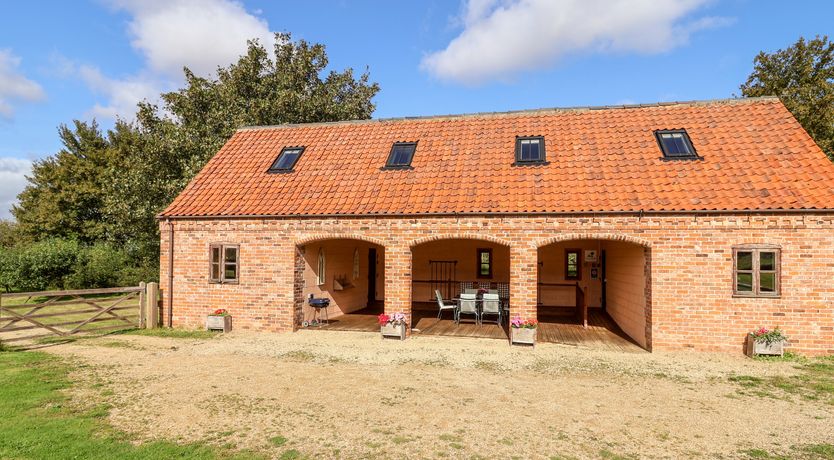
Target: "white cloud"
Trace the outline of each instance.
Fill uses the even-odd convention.
[[[27,183],[25,176],[31,172],[32,162],[28,160],[9,157],[0,157],[0,219],[8,219],[12,217],[10,212],[11,206],[17,202],[17,195],[23,190]]]
[[[44,91],[39,84],[27,78],[20,72],[19,67],[21,60],[8,49],[0,49],[0,118],[12,119],[14,112],[13,102],[23,101],[26,102],[35,102],[43,100],[46,96]]]
[[[113,0],[112,5],[127,12],[133,17],[127,26],[132,39],[131,45],[144,55],[150,70],[178,77],[184,65],[200,75],[205,75],[215,71],[217,66],[234,62],[246,49],[246,40],[256,38],[270,48],[275,41],[266,21],[247,12],[241,3],[229,0]]]
[[[246,11],[241,3],[231,0],[109,0],[109,4],[116,10],[125,11],[131,16],[127,29],[133,48],[144,57],[145,67],[134,75],[116,78],[105,75],[99,68],[87,65],[72,65],[73,71],[92,89],[105,97],[106,102],[97,104],[90,110],[93,115],[108,118],[133,118],[137,103],[146,98],[152,101],[159,93],[182,84],[182,68],[188,67],[199,76],[209,76],[220,66],[226,66],[246,52],[247,40],[256,38],[269,49],[274,45],[274,37],[266,21]]]
[[[147,100],[154,101],[159,94],[164,84],[152,76],[146,75],[121,79],[112,79],[104,76],[98,68],[85,65],[77,66],[76,72],[80,77],[94,92],[105,95],[108,101],[106,106],[98,103],[90,110],[90,114],[96,117],[114,119],[118,117],[130,119],[135,113],[138,101]]]
[[[522,71],[551,66],[562,57],[576,52],[633,52],[647,54],[664,52],[688,42],[690,34],[701,29],[726,25],[730,20],[726,18],[704,17],[689,21],[684,18],[711,0],[563,0],[558,2],[551,0],[469,0],[465,5],[462,17],[463,30],[445,49],[428,55],[422,60],[421,67],[439,78],[469,84],[475,84],[494,79],[505,79]]]

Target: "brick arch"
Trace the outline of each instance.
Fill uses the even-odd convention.
[[[469,233],[452,233],[448,234],[438,234],[420,238],[409,243],[409,247],[412,249],[419,245],[430,242],[442,240],[456,239],[469,240],[476,240],[487,241],[502,245],[507,247],[511,246],[510,242],[494,236],[488,235]]]
[[[343,233],[322,233],[316,234],[307,235],[295,241],[295,246],[301,246],[315,242],[331,240],[357,240],[366,242],[380,246],[385,248],[385,243],[381,240],[360,234],[352,233],[347,234]]]
[[[537,241],[535,245],[538,248],[559,242],[577,240],[598,240],[621,241],[639,245],[647,248],[651,248],[651,242],[630,235],[624,234],[598,233],[568,233],[542,239]]]

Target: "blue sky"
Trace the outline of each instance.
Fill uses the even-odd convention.
[[[295,37],[326,44],[332,69],[369,67],[372,79],[381,85],[375,117],[514,110],[540,107],[597,105],[732,97],[749,73],[756,53],[787,47],[801,37],[833,34],[834,2],[820,0],[799,2],[738,0],[467,0],[384,1],[148,0],[98,0],[67,2],[55,1],[5,2],[0,20],[0,218],[8,217],[7,210],[24,184],[31,162],[56,152],[60,147],[55,128],[74,119],[97,119],[107,128],[115,116],[130,118],[136,101],[179,86],[183,64],[207,75],[218,65],[228,65],[245,47],[245,38],[258,37],[267,43],[275,31],[291,32]]]

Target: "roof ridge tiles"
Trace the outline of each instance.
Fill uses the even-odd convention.
[[[525,115],[541,113],[554,113],[611,110],[650,108],[678,106],[695,106],[729,104],[746,104],[767,101],[779,100],[778,96],[760,96],[758,97],[724,98],[682,101],[663,101],[659,102],[611,105],[587,106],[548,107],[507,111],[494,111],[418,116],[409,116],[335,121],[300,123],[289,123],[273,125],[255,125],[239,127],[236,131],[250,131],[305,127],[364,124],[405,121],[436,120],[515,115]]]

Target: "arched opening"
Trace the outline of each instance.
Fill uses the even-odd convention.
[[[537,313],[540,324],[539,339],[543,341],[576,344],[593,340],[601,346],[616,349],[634,349],[634,345],[651,350],[651,330],[650,247],[618,239],[602,239],[584,238],[556,241],[540,246],[538,250]]]
[[[412,246],[412,332],[417,334],[498,338],[507,339],[507,313],[504,308],[509,306],[510,250],[508,245],[495,241],[456,235],[418,243]],[[440,304],[459,304],[462,293],[475,295],[474,307],[479,310],[477,314],[461,313],[457,318],[452,310],[441,310]],[[497,305],[500,310],[499,314],[490,313]],[[493,295],[498,297],[498,303],[491,301]],[[485,303],[488,312],[484,314]],[[438,292],[441,299],[438,303]]]
[[[384,275],[384,247],[369,241],[350,238],[333,238],[306,241],[297,245],[295,280],[296,328],[319,328],[329,330],[378,331],[376,316],[384,311],[385,288]],[[326,299],[330,302],[326,308],[313,308],[310,297],[317,299]]]

